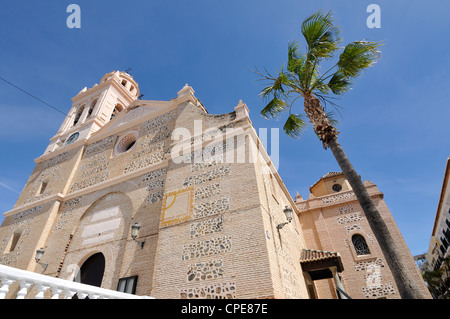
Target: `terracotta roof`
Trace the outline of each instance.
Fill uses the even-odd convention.
[[[337,266],[339,272],[343,271],[344,267],[343,267],[340,254],[337,252],[333,252],[318,250],[307,249],[303,249],[301,253],[300,260],[300,264],[315,263],[319,263],[327,261],[327,262],[331,262]]]
[[[311,189],[311,188],[315,186],[318,182],[324,179],[326,179],[332,177],[344,175],[344,173],[342,172],[328,172],[328,173],[324,175],[311,186],[310,187],[310,191]]]

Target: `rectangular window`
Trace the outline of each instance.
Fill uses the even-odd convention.
[[[5,253],[13,252],[15,249],[21,236],[22,232],[22,230],[20,229],[14,232],[9,241],[7,247],[6,245]]]
[[[135,294],[137,282],[137,277],[139,276],[130,276],[132,277],[128,277],[119,279],[117,290],[117,291],[126,293]]]
[[[43,194],[46,189],[48,185],[48,182],[42,182],[40,192],[40,194]]]

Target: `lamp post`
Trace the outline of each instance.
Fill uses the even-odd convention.
[[[138,236],[140,228],[141,228],[139,224],[137,222],[131,226],[131,236],[134,242],[135,240],[140,246],[142,250],[144,245],[145,244],[145,240],[143,241],[139,241],[135,239],[138,237]]]
[[[43,248],[41,248],[36,251],[36,253],[35,257],[36,263],[37,263],[43,267],[44,269],[44,273],[46,269],[47,267],[49,265],[41,262],[40,261],[42,257],[45,252]]]
[[[289,206],[285,206],[284,210],[283,211],[286,217],[287,220],[288,221],[277,225],[277,229],[282,229],[284,226],[292,221],[292,210]]]

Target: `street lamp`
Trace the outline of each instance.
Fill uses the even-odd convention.
[[[276,225],[277,229],[282,229],[284,226],[292,221],[292,210],[289,206],[285,206],[285,207],[283,211],[286,217],[287,221],[287,222]]]
[[[37,263],[43,267],[44,269],[44,273],[46,269],[47,267],[49,265],[41,262],[40,261],[42,257],[45,252],[43,248],[41,248],[36,251],[36,253],[35,257],[36,263]]]
[[[140,246],[142,250],[145,243],[145,239],[144,241],[139,241],[135,239],[138,237],[138,236],[140,228],[141,228],[139,224],[136,222],[135,224],[131,226],[131,235],[132,239],[138,243]]]

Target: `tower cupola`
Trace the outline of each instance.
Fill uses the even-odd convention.
[[[94,84],[91,88],[84,87],[77,95],[72,98],[72,106],[56,135],[51,140],[44,154],[52,152],[74,142],[88,138],[93,132],[97,131],[116,116],[120,112],[124,110],[140,96],[138,84],[131,75],[125,72],[118,71],[114,71],[104,75],[98,84]]]

